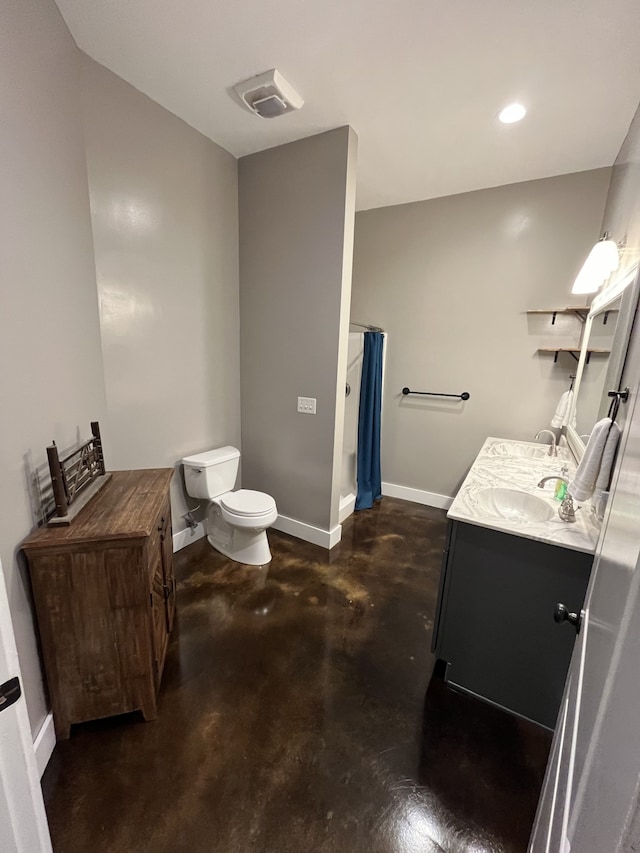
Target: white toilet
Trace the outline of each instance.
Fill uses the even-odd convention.
[[[270,496],[262,492],[244,489],[233,492],[239,464],[240,452],[237,448],[226,446],[182,459],[188,495],[210,501],[206,524],[207,538],[212,547],[231,559],[244,564],[260,566],[268,563],[271,559],[266,531],[276,520],[278,515],[275,500]]]

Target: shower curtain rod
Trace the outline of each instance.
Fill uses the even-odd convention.
[[[350,321],[350,325],[359,326],[357,327],[363,328],[369,331],[373,331],[378,332],[385,333],[384,329],[378,326],[367,324],[359,323],[354,321]]]

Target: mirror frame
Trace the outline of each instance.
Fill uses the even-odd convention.
[[[563,429],[569,447],[576,461],[580,461],[584,453],[586,446],[580,435],[572,425],[575,415],[580,386],[586,362],[590,334],[594,319],[614,303],[633,282],[634,290],[638,290],[638,265],[634,264],[611,282],[599,293],[595,296],[589,310],[583,330],[580,353],[574,384],[574,392],[571,405],[566,417]],[[615,380],[615,387],[618,388],[624,363],[624,359],[634,317],[637,299],[633,298],[628,318],[619,317],[615,336],[622,332],[626,340],[623,349],[619,372]]]

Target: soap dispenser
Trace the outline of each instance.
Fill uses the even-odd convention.
[[[567,492],[567,482],[565,482],[568,476],[569,471],[567,466],[563,466],[561,470],[561,475],[565,480],[558,479],[556,483],[554,494],[554,498],[559,501],[563,501],[565,499]]]

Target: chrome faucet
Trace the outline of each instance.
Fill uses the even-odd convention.
[[[558,480],[564,482],[568,487],[568,482],[563,476],[557,475],[551,475],[543,478],[537,483],[538,488],[544,488],[545,484],[551,480]]]
[[[563,521],[571,523],[576,521],[575,510],[572,497],[567,490],[566,495],[559,507],[558,514]],[[537,484],[538,488],[543,488],[548,481],[553,480],[564,482],[568,488],[569,483],[565,478],[559,475],[551,475],[543,478]]]
[[[552,442],[549,448],[548,455],[551,456],[557,456],[557,447],[556,434],[552,430],[548,429],[541,429],[535,436],[536,441],[542,434],[547,433],[551,436]]]

